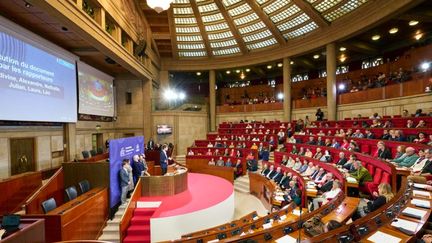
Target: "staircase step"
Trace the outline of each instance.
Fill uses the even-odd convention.
[[[138,225],[149,224],[150,220],[151,217],[149,216],[135,216],[131,219],[130,224],[133,225]]]
[[[98,240],[103,241],[116,242],[120,242],[120,237],[118,232],[110,232],[108,233],[104,232]]]
[[[148,224],[146,225],[131,225],[127,230],[127,235],[137,235],[150,234],[150,225]]]
[[[123,241],[123,243],[145,243],[149,242],[150,243],[150,236],[126,236],[126,237]]]
[[[111,225],[107,225],[103,230],[103,233],[118,233],[119,231],[119,226],[117,223],[116,225],[112,224]]]

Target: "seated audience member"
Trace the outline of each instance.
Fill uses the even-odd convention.
[[[289,157],[286,164],[286,167],[291,168],[293,168],[295,165],[295,160],[291,158],[293,157]]]
[[[391,159],[391,152],[385,145],[384,141],[380,141],[377,143],[377,147],[378,149],[374,155],[374,157],[377,157],[381,159],[386,160]]]
[[[415,162],[418,158],[418,157],[415,153],[415,149],[412,147],[407,147],[405,150],[405,154],[398,158],[391,161],[391,162],[400,167],[411,167]]]
[[[234,167],[234,177],[235,179],[241,176],[243,172],[243,170],[242,163],[240,159],[237,159],[237,161]]]
[[[193,150],[191,148],[188,153],[188,156],[193,156],[194,154]]]
[[[283,190],[286,190],[289,186],[289,182],[291,181],[292,177],[292,173],[287,171],[285,171],[283,176],[278,183],[279,187]]]
[[[344,164],[342,168],[350,172],[352,172],[354,169],[354,165],[353,167],[354,162],[358,161],[357,160],[357,156],[355,154],[351,154],[349,157],[349,160]]]
[[[294,145],[293,145],[290,153],[293,154],[298,154],[298,151],[296,146]]]
[[[311,179],[314,180],[315,183],[318,183],[322,181],[326,173],[327,172],[323,169],[325,168],[319,168],[319,166],[317,166],[317,168],[313,174],[311,175]]]
[[[333,173],[327,173],[322,180],[318,183],[317,182],[316,188],[320,193],[324,193],[325,192],[330,191],[333,185],[334,180],[334,176]]]
[[[326,138],[324,144],[324,146],[329,147],[333,146],[332,145],[332,143],[330,139],[328,138]]]
[[[292,179],[289,183],[289,188],[287,194],[283,196],[285,200],[285,201],[289,202],[293,202],[292,201],[296,203],[296,205],[301,205],[301,191],[296,185],[295,187],[295,183]]]
[[[377,128],[382,127],[382,125],[380,121],[376,119],[373,119],[372,121],[372,125],[371,123],[370,128]]]
[[[426,156],[425,150],[423,149],[419,149],[418,154],[418,158],[410,168],[410,169],[413,173],[415,169],[416,173],[417,172],[421,171],[423,168],[427,160],[425,156]]]
[[[262,165],[264,166],[263,167],[260,174],[264,176],[265,176],[269,173],[270,169],[268,168],[268,164],[266,163]]]
[[[423,184],[427,183],[427,178],[425,177],[430,177],[432,174],[432,148],[431,148],[424,150],[424,159],[419,162],[415,161],[417,162],[411,167],[412,171],[411,170],[411,175],[406,178],[416,183],[423,183]]]
[[[275,170],[273,165],[271,165],[269,169],[269,172],[265,175],[267,179],[271,179],[276,173],[276,170]]]
[[[277,167],[276,172],[270,179],[274,181],[277,185],[278,184],[280,180],[281,180],[283,176],[283,171],[282,173],[281,167]]]
[[[300,147],[300,148],[297,154],[301,156],[304,156],[305,155],[305,151],[304,147]]]
[[[310,136],[308,140],[305,144],[312,145],[316,145],[316,143],[314,139],[314,137]]]
[[[312,158],[319,160],[323,155],[322,150],[321,152],[321,148],[316,148],[316,152],[313,156]]]
[[[230,158],[228,158],[225,164],[226,167],[232,167],[233,165]]]
[[[355,141],[350,141],[348,149],[348,151],[359,152],[360,152],[360,149],[358,145]]]
[[[283,144],[285,140],[285,134],[283,130],[282,129],[278,132],[277,137],[278,135],[278,142],[279,144]]]
[[[417,109],[414,115],[415,117],[419,117],[425,115],[422,113],[422,109]]]
[[[235,148],[234,143],[232,141],[229,146],[229,148],[232,148],[230,149]]]
[[[429,137],[429,142],[427,144],[428,146],[432,146],[432,134],[430,134]]]
[[[394,135],[394,137],[393,137],[389,140],[402,142],[406,141],[406,139],[404,135],[402,130],[395,130]]]
[[[368,139],[375,139],[375,135],[368,129],[366,129],[365,132],[365,136],[364,137]]]
[[[346,133],[346,137],[351,137],[353,133],[353,132],[352,128],[348,128]]]
[[[347,159],[344,152],[340,152],[339,155],[339,159],[336,163],[337,166],[343,166],[347,163]]]
[[[295,144],[296,142],[296,140],[294,136],[290,136],[292,137],[288,137],[286,142],[289,143]]]
[[[309,162],[308,165],[308,169],[307,167],[306,171],[301,174],[302,176],[307,177],[311,176],[317,169],[312,162]]]
[[[213,146],[213,145],[210,141],[207,146],[208,148],[212,148]]]
[[[287,149],[285,145],[286,144],[282,144],[281,148],[278,150],[281,152],[287,152]]]
[[[372,181],[372,177],[368,170],[362,166],[361,162],[360,161],[357,161],[353,162],[353,168],[354,170],[348,174],[350,176],[357,180],[358,183],[361,187],[366,182]]]
[[[335,220],[330,220],[325,224],[324,229],[324,231],[325,233],[336,229],[342,227],[342,224]]]
[[[352,137],[357,138],[364,138],[364,136],[358,128],[352,135]]]
[[[216,166],[224,166],[225,164],[225,163],[222,157],[218,157],[220,158],[216,161]]]
[[[322,203],[323,205],[327,203],[337,196],[341,191],[341,186],[339,181],[334,181],[332,185],[332,186],[331,190],[324,193],[319,197],[313,199],[313,209],[311,210],[315,210],[319,208],[319,203]]]
[[[257,143],[253,143],[250,149],[255,150],[259,149],[257,148],[259,147],[255,144]]]
[[[318,137],[317,140],[316,145],[319,146],[324,146],[325,144],[321,137]]]
[[[239,150],[237,150],[235,156],[237,158],[241,158],[242,156],[242,152]]]
[[[415,128],[415,125],[413,121],[411,120],[407,120],[406,128]]]
[[[374,211],[378,209],[385,204],[391,200],[394,196],[391,190],[391,186],[386,183],[382,183],[378,185],[378,192],[373,192],[373,197],[375,198],[374,200],[362,199],[359,204],[357,210],[352,217],[353,221],[361,217],[365,216],[369,213]]]
[[[308,168],[308,161],[306,160],[304,160],[303,163],[298,171],[300,174],[305,172]]]
[[[424,120],[420,120],[416,127],[417,128],[426,128],[426,124]]]
[[[348,140],[345,138],[344,137],[342,144],[340,148],[344,150],[348,150],[350,144]]]
[[[272,152],[277,146],[277,145],[274,140],[273,136],[271,136],[269,142],[269,147]]]
[[[309,148],[306,148],[306,153],[305,151],[304,156],[311,158],[312,158],[313,154]]]
[[[405,111],[404,109],[401,115],[403,117],[411,117],[411,114],[409,114],[408,110],[405,109]]]
[[[340,147],[339,141],[338,143],[337,140],[334,138],[333,137],[331,147],[334,148],[339,149]]]
[[[321,130],[315,135],[320,136],[325,136],[326,134],[322,131],[324,130]]]
[[[295,162],[293,167],[292,168],[297,171],[299,171],[302,165],[302,164],[299,158],[295,158]]]
[[[283,155],[281,162],[282,165],[286,166],[288,162],[288,159],[286,155]]]
[[[421,132],[419,134],[418,132],[418,137],[412,141],[415,143],[426,144],[429,142],[425,134],[426,133]]]
[[[394,158],[392,159],[397,159],[402,157],[403,156],[404,156],[406,148],[406,146],[404,145],[398,145],[396,149],[396,153]],[[390,162],[392,160],[386,160]]]
[[[385,122],[382,127],[385,128],[392,128],[393,126],[392,122],[389,120],[385,121]]]
[[[329,151],[327,149],[326,151],[325,149],[324,154],[319,160],[326,163],[330,163],[334,160],[333,159]]]
[[[389,133],[390,132],[386,129],[383,130],[383,136],[382,134],[381,139],[385,140],[389,140],[391,136]]]
[[[229,155],[228,156],[232,157],[236,157],[236,153],[235,149],[231,149]]]
[[[213,154],[211,150],[212,149],[208,149],[205,155],[208,156],[212,156]]]
[[[216,165],[214,158],[210,158],[212,159],[208,162],[208,165],[214,165],[212,166]]]
[[[213,156],[221,156],[221,154],[219,150],[220,149],[215,149]]]
[[[379,113],[374,113],[373,115],[368,118],[371,119],[377,119],[378,120],[382,118],[377,114]]]

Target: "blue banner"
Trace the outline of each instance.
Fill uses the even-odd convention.
[[[122,166],[122,159],[128,159],[132,162],[132,157],[135,155],[144,153],[144,137],[140,136],[138,137],[133,137],[117,139],[110,140],[109,144],[110,174],[110,208],[112,208],[120,202],[121,193],[121,189],[119,183],[119,171]]]

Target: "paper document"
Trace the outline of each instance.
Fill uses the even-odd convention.
[[[346,179],[348,183],[358,183],[356,179],[352,177],[347,177]]]
[[[300,210],[295,209],[295,211],[294,209],[292,213],[295,215],[300,216],[301,215]],[[302,214],[303,214],[303,213],[302,212]]]
[[[377,232],[370,236],[367,240],[371,241],[372,242],[383,243],[381,242],[392,243],[397,243],[401,242],[401,239],[391,235],[384,233],[380,231],[377,231]]]
[[[423,218],[427,212],[427,211],[422,210],[410,207],[405,208],[402,212],[402,214],[412,217],[419,218]]]
[[[430,198],[430,192],[427,191],[413,190],[413,194],[414,196],[418,196]]]
[[[286,215],[282,215],[281,217],[280,215],[280,220],[283,221],[288,217]]]
[[[218,242],[219,240],[220,239],[217,239],[208,241],[206,242],[209,243]]]
[[[392,222],[391,225],[398,228],[402,228],[414,233],[415,233],[418,226],[418,223],[402,219],[398,218],[395,219],[397,220],[396,222]]]
[[[413,186],[420,189],[425,189],[427,186],[427,184],[414,183]]]
[[[431,206],[430,201],[426,200],[418,199],[412,199],[411,202],[411,204],[421,207],[427,208],[431,208]]]
[[[297,239],[292,237],[288,235],[286,235],[278,239],[276,239],[276,243],[296,243],[297,241]]]
[[[267,223],[265,224],[264,224],[261,226],[265,229],[271,228],[272,227],[272,223]]]
[[[275,200],[280,201],[284,201],[285,199],[281,196],[275,196]]]

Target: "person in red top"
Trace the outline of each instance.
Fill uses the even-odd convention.
[[[341,146],[342,149],[347,150],[348,149],[350,144],[348,140],[344,138],[343,141],[342,145]]]
[[[413,142],[416,143],[427,144],[429,142],[427,137],[426,137],[425,133],[421,132],[419,133],[418,134],[418,138],[414,139]]]
[[[209,148],[205,155],[208,156],[212,156],[213,155],[210,149]]]

